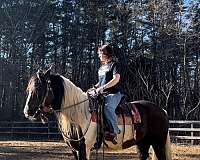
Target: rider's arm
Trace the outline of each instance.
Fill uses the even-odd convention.
[[[99,81],[98,83],[94,85],[94,88],[96,88],[100,87]]]
[[[109,82],[104,85],[103,86],[103,90],[110,88],[116,85],[120,80],[120,75],[121,74],[117,73],[113,75],[113,79],[109,81]]]
[[[114,74],[113,77],[113,79],[109,81],[109,82],[102,86],[96,89],[96,92],[99,93],[99,92],[102,93],[103,91],[104,90],[114,86],[119,82],[120,78],[120,74],[116,73],[118,74]]]

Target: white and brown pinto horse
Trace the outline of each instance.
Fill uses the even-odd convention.
[[[50,74],[50,70],[45,71],[41,71],[32,76],[29,82],[27,89],[28,94],[24,110],[25,117],[31,120],[39,119],[43,121],[46,120],[45,113],[52,111],[56,114],[59,126],[64,139],[72,149],[75,159],[85,160],[90,158],[91,149],[96,141],[97,135],[97,123],[92,121],[91,122],[92,116],[89,110],[89,103],[87,94],[72,83],[69,79],[57,74]],[[147,101],[138,101],[134,103],[136,105],[141,116],[141,123],[133,128],[133,125],[119,125],[121,132],[117,139],[117,144],[115,145],[108,141],[105,141],[109,148],[116,149],[124,148],[122,142],[136,140],[134,144],[130,145],[137,145],[140,154],[139,157],[142,160],[148,159],[150,146],[152,146],[156,156],[153,158],[160,160],[171,160],[170,143],[168,128],[168,121],[166,112],[152,103]]]

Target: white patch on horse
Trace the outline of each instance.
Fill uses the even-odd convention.
[[[60,77],[63,78],[64,82],[64,95],[63,100],[61,105],[61,109],[62,115],[65,115],[64,118],[66,122],[66,118],[67,119],[69,123],[73,123],[78,124],[82,127],[85,128],[85,125],[87,125],[88,121],[89,120],[91,116],[88,109],[89,102],[87,101],[84,102],[79,104],[79,102],[83,101],[88,99],[87,94],[80,89],[80,88],[75,86],[70,80],[62,76]],[[63,120],[62,116],[59,117]]]
[[[27,112],[29,108],[28,105],[29,102],[32,94],[32,90],[29,90],[28,92],[28,96],[26,102],[24,110],[24,113],[25,117],[28,117],[28,112]]]

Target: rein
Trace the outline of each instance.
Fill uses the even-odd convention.
[[[66,139],[70,141],[72,141],[77,142],[82,140],[86,134],[90,126],[92,118],[92,115],[89,122],[84,132],[83,133],[83,134],[80,138],[76,139],[70,137],[63,131],[61,126],[62,126],[60,122],[58,117],[58,113],[60,113],[65,110],[69,109],[73,107],[83,103],[89,100],[89,98],[88,98],[84,100],[79,102],[72,105],[70,105],[61,110],[62,109],[58,110],[54,110],[53,108],[53,112],[56,117],[58,124],[59,129],[62,134],[64,137]]]
[[[80,138],[76,139],[70,137],[62,130],[62,126],[59,120],[58,115],[59,114],[63,111],[79,105],[80,104],[85,103],[83,102],[89,101],[89,98],[88,98],[84,100],[74,104],[68,106],[61,110],[62,109],[58,110],[53,110],[53,112],[56,117],[58,123],[58,127],[61,133],[64,137],[66,139],[69,141],[79,142],[80,141],[84,138],[90,126],[92,120],[92,116],[91,114],[90,120],[84,132],[82,132],[82,136]]]
[[[77,103],[76,103],[72,105],[70,105],[65,108],[61,110],[62,109],[58,110],[55,110],[53,111],[60,112],[64,110],[66,110],[78,105],[83,103],[89,100],[89,99],[90,98],[86,99]]]
[[[60,113],[64,110],[66,110],[78,105],[90,100],[89,98],[88,98],[84,100],[79,102],[72,105],[70,105],[61,110],[62,109],[58,110],[53,110],[53,114],[54,113],[56,117],[58,122],[58,126],[60,131],[64,137],[66,139],[70,141],[78,142],[82,140],[86,134],[90,126],[92,119],[92,114],[90,120],[84,132],[83,132],[81,137],[77,139],[72,138],[70,137],[63,131],[61,126],[62,126],[59,120],[58,116],[58,112]],[[88,92],[88,97],[89,95],[89,90]],[[95,92],[94,92],[95,94],[97,93]]]
[[[86,134],[90,126],[92,119],[92,115],[89,122],[84,132],[83,133],[83,134],[80,138],[76,139],[70,137],[62,130],[62,126],[59,120],[58,116],[58,112],[60,113],[65,110],[69,109],[73,107],[83,103],[89,100],[89,98],[88,98],[84,100],[79,102],[72,105],[70,105],[61,110],[62,109],[58,110],[53,110],[53,112],[56,117],[58,124],[59,129],[61,133],[64,137],[66,139],[69,141],[71,141],[78,142],[82,140]]]
[[[60,131],[64,137],[66,139],[70,141],[72,141],[77,142],[82,140],[86,134],[90,126],[92,118],[92,115],[89,122],[84,132],[83,133],[83,134],[80,138],[76,139],[70,137],[62,130],[62,126],[58,118],[58,112],[57,114],[55,110],[54,113],[56,116],[58,122],[58,126]]]

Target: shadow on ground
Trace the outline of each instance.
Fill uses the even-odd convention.
[[[10,145],[12,144],[6,145],[5,144],[2,146],[0,146],[0,159],[3,160],[25,160],[29,159],[34,160],[70,160],[74,159],[72,154],[70,150],[66,146],[60,145],[62,146],[55,145],[57,146],[49,145],[51,146],[45,145],[41,146],[35,145],[37,146],[31,145],[24,145],[26,144],[20,145]],[[98,156],[95,151],[92,153],[91,158],[93,160],[97,159],[100,160],[102,159],[107,160],[111,160],[111,159],[115,160],[119,160],[126,159],[127,160],[135,158],[137,159],[137,155],[133,153],[111,153],[111,152],[103,154],[102,151],[99,151]]]

